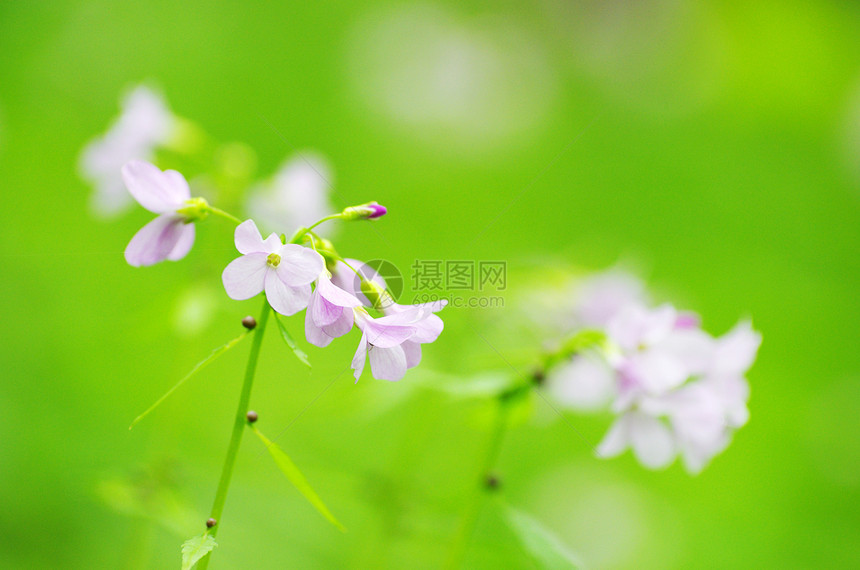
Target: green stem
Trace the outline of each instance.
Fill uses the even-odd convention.
[[[213,207],[208,205],[207,210],[208,212],[218,216],[222,217],[231,221],[237,224],[237,225],[242,223],[242,221],[236,217],[218,208]]]
[[[315,223],[308,227],[299,228],[290,239],[288,243],[296,244],[301,242],[302,238],[312,230],[323,223],[330,220],[343,218],[343,212],[338,213],[327,216],[315,222]]]
[[[313,230],[316,227],[327,221],[344,217],[342,212],[327,216],[319,220],[307,228],[307,231]]]
[[[493,490],[489,484],[488,479],[498,458],[508,422],[508,403],[507,398],[501,397],[495,401],[497,405],[495,420],[478,482],[478,492],[473,495],[461,520],[445,567],[451,570],[455,570],[460,568],[470,540],[476,526],[484,497],[487,491]]]
[[[228,449],[210,516],[218,522],[208,533],[214,538],[220,525],[220,519],[226,499],[238,451],[247,421],[247,415],[255,371],[264,332],[270,309],[268,302],[264,299],[264,306],[255,333],[250,353],[230,441]],[[198,570],[203,570],[207,568],[210,557],[208,553],[198,564]]]

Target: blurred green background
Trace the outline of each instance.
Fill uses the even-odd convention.
[[[506,260],[509,280],[504,309],[445,309],[446,332],[426,350],[421,369],[458,373],[507,368],[495,349],[519,367],[540,349],[515,316],[539,265],[598,270],[624,260],[638,266],[659,297],[702,313],[706,330],[719,335],[748,315],[765,339],[751,374],[751,421],[701,475],[690,478],[679,464],[660,472],[646,471],[629,454],[609,462],[594,458],[587,444],[538,399],[532,419],[509,433],[498,464],[505,500],[542,521],[593,568],[858,567],[860,526],[860,352],[857,348],[860,190],[860,5],[849,2],[559,2],[186,2],[123,3],[62,1],[0,2],[0,182],[5,210],[0,232],[4,290],[0,369],[0,566],[6,568],[177,568],[180,542],[201,531],[220,473],[249,344],[245,343],[209,367],[130,433],[127,424],[213,348],[238,335],[240,317],[258,311],[259,299],[232,303],[220,288],[220,269],[235,256],[229,224],[213,218],[200,226],[196,246],[185,261],[136,270],[121,255],[130,236],[151,217],[141,207],[111,223],[90,216],[88,186],[76,175],[79,152],[117,116],[120,93],[144,80],[159,86],[174,112],[197,122],[218,140],[247,142],[259,155],[259,175],[266,176],[298,149],[315,149],[333,165],[336,207],[377,199],[391,214],[375,223],[340,227],[336,244],[345,256],[390,259],[406,273],[415,259]],[[481,403],[453,400],[419,382],[352,381],[348,368],[357,332],[324,350],[309,348],[314,370],[307,374],[269,329],[252,398],[262,429],[290,453],[350,532],[336,532],[288,485],[254,438],[244,440],[211,568],[440,568],[477,474],[486,438]],[[535,567],[491,504],[484,506],[464,567]],[[568,421],[595,445],[609,418],[569,415]],[[188,327],[188,299],[199,300],[207,317]],[[304,317],[294,317],[289,327],[300,336]]]

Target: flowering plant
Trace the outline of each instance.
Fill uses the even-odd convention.
[[[160,96],[141,86],[124,99],[123,113],[107,134],[86,147],[81,160],[83,174],[96,188],[94,203],[99,214],[116,214],[133,200],[157,216],[135,233],[124,250],[127,264],[137,267],[184,259],[195,243],[196,225],[213,216],[235,224],[233,239],[238,255],[221,271],[221,283],[229,299],[246,300],[264,294],[260,316],[242,318],[243,333],[211,353],[131,424],[137,424],[201,368],[249,336],[253,338],[226,457],[205,531],[182,544],[182,568],[205,567],[209,564],[243,433],[248,429],[258,437],[286,477],[324,518],[343,531],[341,524],[283,449],[258,429],[259,414],[250,409],[250,398],[263,335],[269,319],[274,320],[286,345],[304,365],[311,363],[281,320],[303,312],[305,341],[322,348],[357,328],[358,343],[349,366],[357,383],[368,363],[372,377],[397,382],[421,362],[423,345],[435,342],[445,327],[440,315],[446,300],[400,305],[383,278],[359,260],[342,257],[332,241],[321,236],[319,226],[330,221],[375,221],[389,211],[373,201],[329,213],[322,162],[292,158],[266,183],[252,182],[255,165],[252,151],[241,144],[216,145],[200,128],[170,113]],[[615,416],[606,434],[594,450],[598,457],[611,458],[629,449],[647,469],[665,468],[678,456],[691,475],[699,472],[728,445],[734,432],[746,423],[749,390],[745,375],[754,360],[762,337],[744,320],[722,337],[714,337],[702,330],[699,316],[665,304],[654,306],[645,298],[644,286],[631,276],[612,273],[585,280],[576,295],[569,295],[549,309],[552,318],[561,318],[563,328],[538,355],[529,372],[509,374],[500,380],[456,378],[456,392],[478,396],[494,404],[495,415],[487,455],[482,463],[478,490],[497,490],[501,481],[492,469],[519,404],[544,389],[560,409],[581,412],[608,411]],[[568,563],[573,559],[535,519],[510,507],[505,512],[509,524],[522,538],[523,545],[545,561],[547,548]],[[482,493],[476,493],[452,542],[449,564],[458,567],[475,523]],[[187,164],[210,166],[188,179],[179,169],[159,168],[191,157]],[[244,199],[243,209],[253,214],[245,220],[227,212]],[[222,209],[211,204],[213,194],[228,204]],[[257,223],[271,232],[264,238]]]
[[[125,261],[136,267],[184,259],[195,242],[195,225],[213,214],[235,224],[234,245],[240,255],[223,269],[221,279],[228,298],[242,301],[266,293],[260,316],[241,319],[246,332],[213,352],[132,423],[132,428],[169,396],[195,372],[249,335],[253,340],[227,455],[205,532],[182,545],[183,568],[206,567],[211,556],[242,435],[249,427],[262,441],[280,469],[317,510],[338,528],[344,529],[286,453],[257,428],[258,414],[248,408],[263,333],[272,311],[288,347],[307,365],[308,359],[280,321],[279,315],[289,317],[305,310],[305,334],[309,343],[324,347],[356,326],[363,333],[351,365],[357,382],[362,375],[366,358],[370,360],[371,374],[378,379],[398,380],[421,360],[419,344],[433,342],[443,329],[442,321],[433,313],[442,307],[400,306],[392,312],[382,303],[390,297],[383,287],[370,282],[352,266],[362,263],[340,257],[332,242],[316,233],[316,228],[327,221],[377,220],[388,212],[386,208],[375,201],[348,207],[337,213],[327,214],[306,227],[286,228],[291,234],[271,232],[264,240],[253,218],[242,221],[199,196],[192,197],[192,186],[178,170],[162,170],[151,162],[157,146],[164,142],[175,121],[158,96],[143,86],[138,88],[125,100],[123,114],[107,134],[87,147],[82,158],[83,174],[96,185],[96,205],[112,204],[110,208],[96,208],[102,213],[117,213],[129,196],[157,216],[135,233],[125,250]],[[317,187],[317,196],[304,198],[317,212],[326,200]],[[260,195],[253,193],[247,209],[260,209]],[[296,196],[283,187],[279,195],[296,204]],[[301,219],[303,214],[292,207],[288,219]],[[294,180],[299,169],[293,161],[289,167]],[[274,195],[274,212],[284,211]],[[351,291],[347,284],[359,283],[359,290]],[[118,176],[125,188],[120,191],[115,183]],[[307,177],[297,176],[306,185]]]

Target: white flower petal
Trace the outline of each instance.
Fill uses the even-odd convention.
[[[343,307],[357,307],[362,305],[360,300],[350,293],[333,284],[326,274],[322,273],[319,277],[317,283],[317,287],[321,296],[331,303]]]
[[[125,259],[131,266],[148,266],[165,260],[183,239],[185,229],[181,219],[175,216],[167,215],[161,215],[148,223],[135,234],[125,249]],[[193,242],[193,232],[191,238]]]
[[[441,318],[433,314],[428,314],[425,318],[420,320],[414,324],[416,332],[412,340],[422,343],[430,343],[436,340],[443,330],[444,324]]]
[[[307,341],[315,346],[324,347],[331,343],[333,337],[327,334],[318,326],[314,323],[312,315],[315,303],[317,302],[317,295],[312,295],[309,301],[305,317],[305,332]]]
[[[286,284],[280,279],[274,271],[267,271],[265,278],[265,289],[267,298],[270,304],[275,311],[286,316],[290,316],[306,308],[310,300],[311,294],[311,288],[309,284],[298,287],[292,287]]]
[[[377,346],[371,346],[368,355],[373,376],[377,379],[383,380],[396,381],[402,379],[406,372],[407,368],[407,360],[403,349],[399,346],[395,346],[388,348],[381,348]]]
[[[630,434],[631,446],[640,462],[646,467],[653,469],[658,469],[667,466],[674,458],[676,451],[672,433],[668,427],[659,420],[643,414],[631,413]]]
[[[344,335],[351,331],[354,321],[353,311],[348,308],[343,308],[340,315],[337,320],[332,323],[321,326],[324,333],[332,337],[336,338]]]
[[[181,204],[184,198],[177,194],[179,189],[173,175],[167,175],[150,163],[138,160],[132,160],[124,165],[122,169],[122,176],[126,186],[134,198],[145,208],[155,213],[162,214],[174,212]]]
[[[192,223],[183,223],[181,226],[180,235],[179,239],[167,258],[172,261],[176,261],[185,257],[190,250],[194,242],[195,236],[195,225]]]
[[[753,330],[749,321],[742,321],[725,335],[717,340],[717,346],[713,364],[713,372],[723,374],[744,374],[752,364],[755,359],[757,351],[761,343],[761,335]]]
[[[234,242],[237,249],[241,254],[260,253],[270,253],[264,246],[262,237],[254,221],[250,219],[243,222],[237,226],[234,232]]]
[[[716,347],[716,342],[711,336],[699,329],[674,329],[658,345],[660,351],[671,356],[685,367],[688,375],[701,375],[710,367]]]
[[[366,335],[363,333],[351,363],[351,368],[354,369],[354,376],[357,383],[363,371],[365,365],[367,350],[367,344]]]
[[[547,382],[549,390],[556,400],[567,407],[578,410],[598,410],[606,407],[617,392],[615,385],[615,375],[606,362],[597,355],[586,353],[574,357],[571,361],[556,368],[551,372]]]
[[[268,267],[266,261],[266,255],[262,253],[250,253],[234,260],[222,271],[222,281],[229,297],[235,300],[249,299],[263,291]]]
[[[263,242],[266,253],[278,253],[283,244],[280,238],[276,233],[273,232],[268,235]]]
[[[181,203],[191,198],[191,194],[189,185],[187,181],[181,173],[175,170],[165,170],[163,173],[163,179],[165,182],[166,188],[174,200]]]
[[[278,276],[283,283],[292,287],[308,285],[317,279],[323,269],[325,264],[321,255],[311,249],[294,244],[287,244],[281,246],[278,252],[281,261],[276,270]]]
[[[599,457],[604,458],[611,458],[619,455],[625,451],[629,445],[629,419],[627,415],[622,415],[614,422],[607,433],[599,444],[596,450]]]
[[[403,350],[406,357],[407,368],[412,368],[416,366],[420,363],[422,356],[422,350],[420,344],[411,340],[407,340],[400,345]]]
[[[645,390],[653,394],[659,394],[681,385],[688,378],[688,372],[683,363],[669,354],[664,353],[655,348],[641,353],[635,354],[629,359],[629,368]]]
[[[379,322],[385,317],[378,319],[365,321],[363,325],[363,331],[371,345],[383,348],[389,348],[400,344],[414,335],[416,331],[415,327],[399,325],[388,325]]]

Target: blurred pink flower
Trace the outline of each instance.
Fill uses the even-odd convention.
[[[284,162],[270,180],[252,188],[246,200],[246,209],[254,219],[258,220],[263,228],[275,229],[288,232],[300,227],[307,226],[329,214],[332,209],[329,198],[330,184],[333,180],[331,169],[323,158],[312,151],[304,151],[294,155]]]
[[[749,414],[746,405],[750,390],[744,375],[752,363],[761,341],[761,335],[752,330],[750,322],[741,322],[730,332],[717,340],[708,336],[710,351],[699,350],[692,358],[699,364],[684,384],[656,393],[641,392],[632,398],[616,400],[616,409],[620,408],[621,414],[598,447],[598,453],[604,457],[614,457],[630,447],[643,465],[650,468],[666,467],[679,453],[689,473],[699,473],[714,456],[723,451],[730,441],[733,431],[746,423]]]
[[[80,175],[94,186],[95,191],[92,197],[92,206],[96,213],[103,216],[113,216],[125,210],[131,203],[130,197],[124,189],[120,172],[124,164],[133,159],[152,160],[155,149],[167,143],[175,131],[177,120],[168,109],[162,97],[156,92],[145,86],[138,86],[123,98],[121,114],[104,135],[88,143],[80,157]]]

